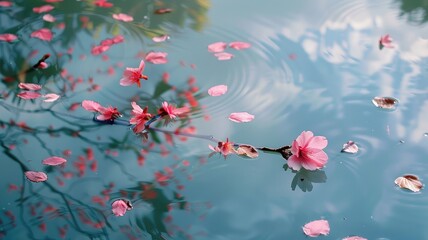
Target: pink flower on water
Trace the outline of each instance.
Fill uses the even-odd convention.
[[[234,56],[235,55],[225,52],[221,52],[219,53],[215,53],[214,56],[218,58],[217,59],[221,61],[228,60],[232,59]]]
[[[168,54],[164,52],[151,52],[146,55],[145,60],[151,63],[156,64],[164,64],[168,62],[167,57]]]
[[[167,35],[163,35],[161,36],[157,36],[152,38],[153,41],[158,43],[159,42],[163,42],[169,39],[169,36]]]
[[[12,42],[16,40],[17,38],[17,36],[13,34],[6,33],[4,34],[0,34],[0,41]]]
[[[48,178],[46,174],[47,173],[42,172],[28,171],[27,171],[24,173],[28,180],[32,181],[33,182],[42,182],[47,180]]]
[[[392,43],[392,39],[388,33],[387,35],[383,36],[382,35],[379,41],[379,48],[381,49],[385,47],[388,48],[392,48],[394,47]]]
[[[98,120],[105,121],[111,121],[117,118],[123,116],[118,112],[117,108],[111,106],[105,107],[101,106],[99,103],[92,101],[88,100],[84,100],[82,103],[82,107],[88,111],[92,112],[96,112],[100,114],[97,118]]]
[[[112,211],[115,216],[124,216],[127,210],[128,211],[133,209],[132,205],[130,201],[124,199],[120,199],[115,201],[114,201],[111,206],[112,206]]]
[[[46,98],[42,101],[47,102],[54,102],[60,98],[60,96],[58,94],[51,93],[43,95],[43,98]]]
[[[220,96],[226,93],[228,89],[227,85],[216,85],[218,86],[214,86],[209,89],[208,90],[208,94],[211,96]]]
[[[57,19],[50,14],[46,14],[43,16],[43,20],[49,22],[55,22],[56,20]]]
[[[144,72],[145,63],[142,59],[138,68],[126,68],[126,69],[123,74],[123,78],[121,79],[120,80],[120,85],[125,86],[129,86],[135,83],[136,83],[138,87],[141,87],[140,79],[148,80],[147,79],[149,78],[147,76],[142,74],[143,70]]]
[[[190,111],[191,110],[187,107],[177,108],[174,106],[169,104],[168,102],[164,101],[162,104],[162,108],[159,109],[159,114],[160,114],[166,117],[167,115],[169,118],[170,119],[174,119],[183,115]]]
[[[308,170],[315,170],[324,167],[328,160],[328,155],[322,150],[327,146],[328,142],[326,138],[322,136],[314,136],[311,131],[303,131],[297,138],[297,139],[293,141],[291,151],[293,155],[288,159],[288,166],[294,170],[298,171],[302,167]]]
[[[221,154],[226,158],[226,156],[230,154],[234,154],[237,153],[237,152],[234,147],[234,143],[233,142],[229,142],[228,138],[226,141],[227,142],[218,142],[218,145],[215,147],[209,145],[209,147],[212,151],[217,152]]]
[[[136,102],[132,102],[131,104],[133,108],[133,109],[131,112],[132,116],[133,116],[130,120],[130,124],[134,124],[135,125],[133,129],[134,133],[138,133],[144,130],[145,127],[144,124],[153,117],[152,116],[149,112],[148,114],[148,109],[147,105],[143,110]]]

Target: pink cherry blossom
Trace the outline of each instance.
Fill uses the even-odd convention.
[[[218,145],[214,147],[210,145],[209,146],[209,147],[212,151],[217,152],[221,154],[226,158],[226,156],[230,154],[234,154],[237,153],[237,152],[234,147],[234,143],[233,142],[229,142],[228,138],[226,141],[227,142],[218,142]]]
[[[152,38],[153,41],[158,43],[159,42],[163,42],[169,39],[169,36],[167,35],[163,35],[161,36],[157,36]]]
[[[26,83],[19,83],[18,86],[21,89],[28,90],[37,91],[41,89],[42,87],[42,86],[38,84]]]
[[[38,38],[45,41],[51,41],[53,36],[51,30],[50,30],[46,28],[42,28],[42,29],[37,30],[33,32],[32,32],[30,36],[34,38]]]
[[[117,20],[125,22],[130,22],[134,20],[132,16],[122,13],[118,13],[120,14],[113,14],[112,17]]]
[[[232,59],[234,55],[226,52],[222,52],[218,53],[215,53],[214,56],[218,58],[217,59],[221,61],[228,60]]]
[[[41,95],[41,94],[37,92],[26,91],[22,92],[16,95],[19,97],[26,100],[35,99],[39,98]]]
[[[112,206],[112,213],[116,216],[124,216],[127,210],[128,211],[133,209],[132,205],[130,201],[124,199],[120,199],[115,201],[114,201],[111,206]]]
[[[24,173],[28,180],[32,181],[33,182],[41,182],[46,181],[48,177],[47,177],[46,173],[42,172],[28,171],[27,171]]]
[[[47,158],[42,161],[42,164],[53,166],[54,166],[66,163],[68,161],[65,159],[60,157],[54,156]]]
[[[229,47],[232,48],[237,49],[235,50],[240,50],[248,48],[252,47],[251,46],[251,44],[246,42],[231,42],[230,44],[229,42]]]
[[[392,39],[388,33],[387,35],[381,36],[380,40],[379,41],[379,48],[382,49],[383,47],[390,48],[394,48],[393,44],[392,43]]]
[[[214,86],[209,89],[208,90],[208,94],[211,96],[220,96],[226,93],[228,89],[227,85],[216,85],[218,86]]]
[[[145,63],[142,59],[138,68],[126,68],[126,69],[123,74],[123,78],[121,79],[120,80],[120,85],[125,86],[129,86],[135,83],[138,87],[142,87],[141,86],[140,78],[141,79],[147,80],[149,78],[141,73],[143,72],[145,67]]]
[[[105,121],[111,121],[117,118],[122,116],[118,110],[114,107],[110,106],[106,107],[101,106],[99,103],[92,101],[88,100],[84,100],[83,102],[82,100],[82,107],[91,112],[96,112],[100,114],[97,118],[98,120]]]
[[[46,14],[43,16],[43,20],[47,22],[55,22],[56,20],[57,19],[50,14]]]
[[[131,104],[133,109],[131,112],[132,116],[133,116],[130,120],[130,124],[134,124],[135,125],[133,129],[134,133],[138,133],[144,130],[144,124],[153,117],[152,116],[149,112],[148,114],[148,109],[147,105],[143,110],[136,102],[132,102]]]
[[[112,39],[114,44],[116,44],[120,43],[124,41],[124,37],[121,35],[117,35]]]
[[[12,42],[16,40],[17,38],[17,36],[13,34],[6,33],[4,34],[0,34],[0,41]]]
[[[13,5],[13,3],[8,1],[0,1],[0,7],[9,7]]]
[[[319,169],[325,166],[328,160],[327,154],[322,150],[327,146],[328,142],[326,138],[322,136],[314,136],[311,131],[303,131],[297,138],[297,139],[293,141],[291,151],[293,155],[288,159],[288,166],[294,170],[298,171],[302,167],[308,170],[314,170]]]
[[[103,107],[98,103],[90,100],[85,100],[83,101],[82,102],[82,107],[86,110],[92,112],[99,112],[99,109]]]
[[[302,227],[304,232],[307,236],[313,237],[317,237],[320,235],[328,235],[330,231],[330,227],[328,221],[326,220],[315,220],[317,221],[313,221],[306,224]]]
[[[146,55],[145,60],[151,63],[156,64],[164,64],[168,62],[167,57],[168,54],[164,52],[151,52]]]
[[[341,240],[368,240],[366,238],[358,236],[352,236],[344,238]]]
[[[209,45],[208,46],[208,50],[209,52],[218,53],[222,52],[226,49],[227,45],[227,43],[223,42],[217,42],[213,43]]]
[[[191,110],[187,107],[177,108],[174,106],[169,104],[169,103],[165,101],[162,103],[162,107],[159,111],[160,114],[164,116],[168,116],[170,120],[171,119],[174,119],[183,115],[189,112]]]
[[[37,13],[41,13],[48,12],[54,9],[55,8],[51,5],[45,5],[38,7],[34,7],[33,10],[33,12]]]
[[[229,116],[229,120],[233,121],[234,122],[240,123],[245,122],[249,122],[253,120],[254,119],[254,115],[252,115],[246,112],[234,112],[236,113],[231,113]]]
[[[54,93],[51,93],[43,95],[44,96],[42,97],[46,99],[42,101],[46,102],[53,102],[59,99],[60,97],[60,96]]]

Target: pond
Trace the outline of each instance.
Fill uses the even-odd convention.
[[[90,0],[76,1],[54,0],[0,0],[0,148],[1,197],[0,204],[0,239],[307,239],[313,236],[323,239],[428,239],[426,224],[428,195],[422,185],[428,178],[428,6],[428,1],[396,0],[363,1],[355,0],[284,1],[136,0]]]

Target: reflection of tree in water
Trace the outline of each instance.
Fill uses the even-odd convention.
[[[410,22],[414,22],[420,24],[422,24],[428,21],[428,0],[419,0],[415,1],[401,0],[397,0],[398,4],[399,2],[401,13],[400,11],[400,16],[405,16]]]

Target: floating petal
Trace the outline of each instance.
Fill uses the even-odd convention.
[[[154,64],[164,64],[168,62],[167,57],[168,54],[164,52],[151,52],[146,55],[145,60]]]
[[[348,141],[348,142],[344,144],[342,150],[341,150],[342,152],[351,153],[353,154],[358,152],[359,149],[356,143],[352,141]]]
[[[16,40],[17,38],[17,36],[13,34],[6,33],[4,34],[0,34],[0,41],[12,42]]]
[[[89,100],[85,100],[83,101],[82,102],[82,106],[85,110],[93,112],[98,112],[102,107],[99,103]]]
[[[247,156],[245,157],[253,158],[257,158],[259,156],[258,152],[255,147],[254,147],[250,145],[239,145],[239,146],[236,151],[238,155]]]
[[[376,97],[372,99],[372,102],[376,107],[389,110],[394,110],[396,109],[396,105],[400,102],[396,99],[391,97]]]
[[[368,239],[358,236],[352,236],[344,238],[341,240],[366,240]]]
[[[42,101],[46,102],[53,102],[59,99],[60,97],[59,95],[52,93],[44,95],[43,94],[43,98],[44,98],[46,99]]]
[[[46,28],[42,28],[42,29],[37,30],[33,32],[32,32],[30,36],[34,38],[38,38],[45,41],[51,41],[53,36],[51,30],[50,30]]]
[[[130,22],[134,20],[132,16],[122,13],[118,13],[120,14],[113,14],[112,17],[117,20],[125,22]]]
[[[42,86],[38,84],[26,83],[19,83],[18,87],[21,89],[28,90],[37,91],[41,89],[42,87]]]
[[[232,113],[229,115],[229,119],[234,122],[240,123],[245,122],[249,122],[253,120],[254,119],[254,115],[252,115],[246,112],[234,112],[236,113]]]
[[[54,156],[47,158],[42,161],[43,164],[53,166],[59,165],[67,162],[67,160],[63,158],[55,156]]]
[[[208,90],[208,94],[211,96],[220,96],[226,93],[228,89],[227,85],[216,85],[218,86],[214,86],[209,89]]]
[[[316,237],[320,235],[328,235],[330,231],[330,227],[328,221],[326,220],[318,220],[307,223],[303,226],[303,230],[306,235],[312,237]]]
[[[234,55],[229,53],[223,52],[219,53],[215,53],[214,56],[217,57],[218,60],[222,61],[227,60],[231,60],[229,59],[233,58]]]
[[[252,47],[251,46],[251,44],[246,42],[231,42],[230,44],[229,42],[229,47],[232,48],[237,49],[235,50],[240,50],[248,48]]]
[[[124,216],[126,212],[127,211],[131,210],[133,208],[131,202],[128,200],[124,199],[121,199],[114,201],[111,206],[112,206],[112,211],[115,216]]]
[[[54,9],[55,8],[51,5],[44,5],[40,7],[35,7],[33,8],[33,12],[37,13],[41,13],[48,12]]]
[[[409,174],[401,177],[399,177],[394,181],[396,185],[397,185],[401,188],[404,188],[414,192],[418,192],[422,189],[423,185],[422,183],[416,175]]]
[[[208,46],[208,50],[209,52],[218,53],[222,52],[226,49],[227,45],[227,43],[223,42],[217,42],[213,43],[209,45]]]
[[[160,36],[154,37],[151,39],[155,42],[163,42],[169,39],[169,36],[167,35],[164,35]]]
[[[16,95],[19,97],[26,100],[35,99],[40,97],[41,95],[41,94],[37,92],[26,91],[22,92]]]
[[[28,171],[27,172],[26,170],[25,175],[27,178],[29,180],[33,182],[41,182],[46,181],[48,177],[47,177],[46,173],[42,172]]]

